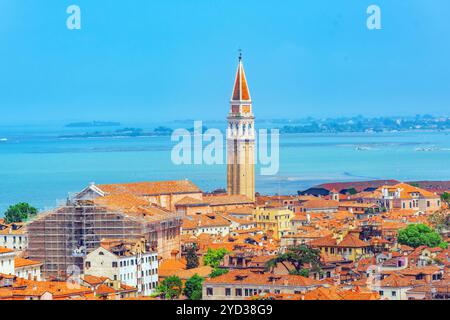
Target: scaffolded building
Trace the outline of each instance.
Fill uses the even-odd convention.
[[[64,279],[77,273],[82,273],[85,255],[100,246],[101,239],[107,239],[138,240],[144,238],[153,250],[163,259],[179,255],[180,249],[180,241],[181,215],[149,203],[142,199],[129,194],[105,195],[93,184],[81,192],[73,196],[69,196],[65,204],[52,211],[42,214],[28,225],[29,242],[28,251],[29,258],[43,262],[43,275],[49,279]]]

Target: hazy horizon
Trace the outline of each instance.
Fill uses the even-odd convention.
[[[200,119],[188,118],[152,120],[138,119],[129,119],[131,118],[81,118],[45,120],[30,120],[5,122],[0,119],[0,126],[23,126],[30,125],[34,126],[49,125],[65,125],[78,122],[91,122],[95,121],[102,122],[120,122],[121,125],[128,124],[158,124],[182,122],[204,121],[205,122],[222,122],[226,125],[224,118],[204,118]],[[317,120],[325,119],[329,119],[333,120],[343,118],[355,118],[361,116],[368,119],[383,118],[412,118],[419,116],[431,115],[435,118],[450,118],[450,115],[444,114],[437,114],[423,113],[425,114],[393,115],[384,115],[364,116],[360,114],[354,114],[333,116],[316,116],[306,115],[302,117],[292,118],[264,118],[258,117],[257,119],[262,122],[273,121],[287,121],[285,122],[293,121],[293,122],[310,118]]]

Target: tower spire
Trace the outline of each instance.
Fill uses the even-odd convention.
[[[236,78],[235,82],[232,96],[231,100],[234,101],[251,101],[250,93],[248,87],[244,69],[242,59],[242,51],[243,50],[239,49],[239,54],[238,61],[239,59],[238,68],[236,74]]]

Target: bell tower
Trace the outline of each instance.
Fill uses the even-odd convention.
[[[252,103],[245,75],[242,58],[242,54],[240,54],[233,91],[230,103],[230,111],[228,115],[227,142],[227,188],[228,194],[235,195],[237,194],[244,195],[253,200],[255,199],[255,182],[254,171],[255,139],[254,118],[252,110]]]

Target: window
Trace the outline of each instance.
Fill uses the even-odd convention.
[[[91,262],[90,261],[86,261],[85,263],[85,267],[88,268],[92,267],[91,266]]]
[[[383,296],[384,294],[384,292],[383,291],[379,291],[380,296]]]
[[[238,296],[242,296],[242,289],[238,288],[236,289],[235,290],[235,295]]]
[[[103,255],[105,254],[101,251],[100,250],[99,255]]]
[[[394,297],[396,296],[396,291],[392,291],[391,295]]]
[[[213,294],[213,288],[208,287],[207,289],[206,287],[206,292],[207,296],[212,296]]]
[[[112,262],[112,266],[113,268],[117,268],[117,262]]]
[[[225,288],[225,295],[227,296],[231,296],[231,289],[229,288]]]

